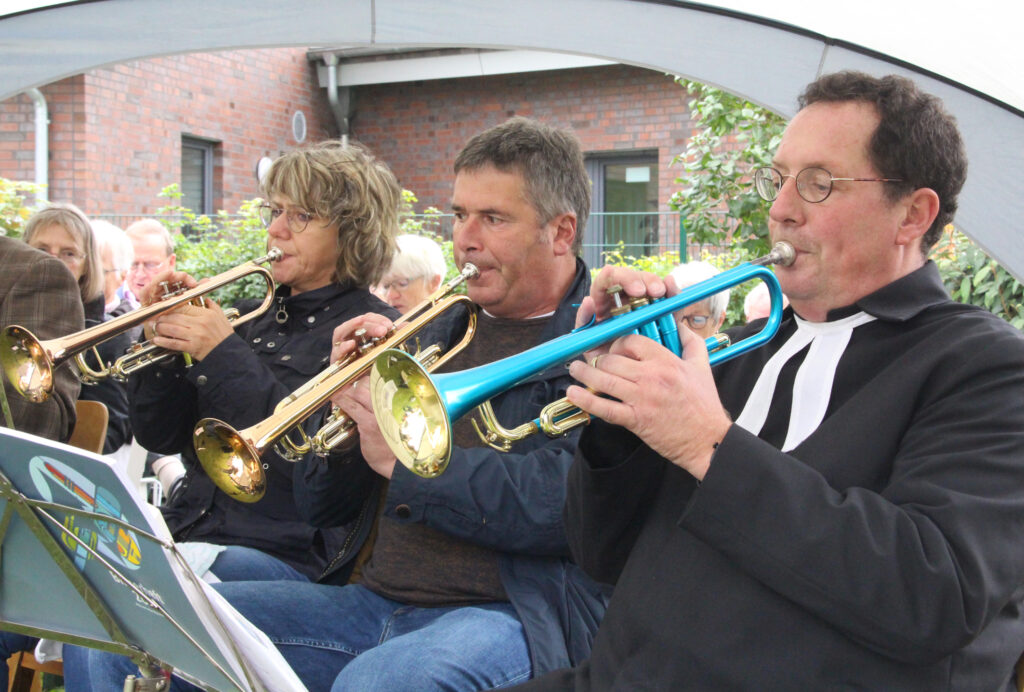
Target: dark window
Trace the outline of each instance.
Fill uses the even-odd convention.
[[[604,153],[587,156],[586,165],[593,184],[592,208],[584,238],[584,258],[590,267],[604,265],[603,253],[616,249],[622,242],[626,255],[639,256],[654,253],[658,246],[658,214],[659,175],[657,152],[631,152],[627,154]]]
[[[211,141],[182,136],[181,177],[180,187],[182,194],[181,205],[197,213],[213,214],[213,162],[216,143]]]

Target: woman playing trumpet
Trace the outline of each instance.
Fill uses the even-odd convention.
[[[262,457],[268,478],[267,493],[259,502],[248,504],[235,501],[218,489],[202,470],[190,441],[196,422],[210,415],[242,429],[267,417],[281,400],[329,364],[332,330],[343,321],[367,311],[397,314],[367,291],[368,286],[379,281],[394,252],[400,189],[391,171],[362,146],[327,142],[283,155],[275,161],[262,185],[267,203],[259,209],[268,233],[267,245],[284,253],[270,268],[278,287],[270,310],[236,330],[212,300],[201,307],[190,304],[160,316],[145,325],[146,336],[157,346],[188,354],[193,366],[186,368],[183,359],[174,359],[171,365],[146,368],[129,377],[132,423],[142,445],[159,453],[181,453],[187,473],[168,498],[162,511],[175,540],[216,545],[203,551],[207,559],[216,552],[210,571],[221,580],[288,578],[311,581],[330,577],[328,567],[344,536],[344,529],[315,530],[299,518],[294,503],[292,476],[303,468],[270,451]],[[182,272],[163,272],[148,285],[141,297],[143,305],[159,300],[157,287],[160,281],[181,281],[189,288],[197,282]],[[353,516],[369,489],[369,477],[351,482]]]

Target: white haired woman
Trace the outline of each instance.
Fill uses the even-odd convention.
[[[677,318],[685,322],[693,332],[706,339],[719,331],[724,322],[730,294],[729,290],[723,290],[701,301],[688,305],[682,310],[676,313]],[[670,274],[679,290],[712,278],[721,271],[705,261],[692,261],[678,265]]]
[[[389,268],[379,286],[381,291],[380,295],[393,307],[404,314],[427,298],[439,287],[445,276],[447,268],[441,247],[434,241],[428,237],[411,234],[397,236],[397,252]]]

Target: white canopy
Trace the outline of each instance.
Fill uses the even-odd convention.
[[[819,74],[844,69],[905,74],[943,99],[959,121],[967,145],[970,169],[956,223],[1016,276],[1024,279],[1024,234],[1019,233],[1024,215],[1024,46],[1019,37],[1024,5],[1020,0],[977,0],[967,3],[944,0],[832,0],[816,3],[794,0],[701,3],[656,0],[322,0],[284,3],[279,0],[85,0],[65,3],[7,0],[0,11],[0,99],[97,66],[158,55],[264,46],[486,47],[543,50],[585,55],[658,69],[722,87],[789,117],[794,112],[796,95]]]

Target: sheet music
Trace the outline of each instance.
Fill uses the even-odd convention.
[[[306,689],[270,640],[192,572],[175,548],[159,510],[146,503],[121,470],[101,456],[28,434],[0,428],[0,470],[17,491],[31,499],[55,504],[34,511],[42,516],[48,532],[111,612],[130,643],[170,666],[183,678],[218,690],[266,688],[275,692],[302,691]],[[19,515],[14,515],[0,545],[0,620],[47,631],[54,640],[66,635],[104,642],[113,641],[102,624]],[[0,514],[7,509],[8,501],[0,496]],[[249,685],[245,670],[256,680]]]

